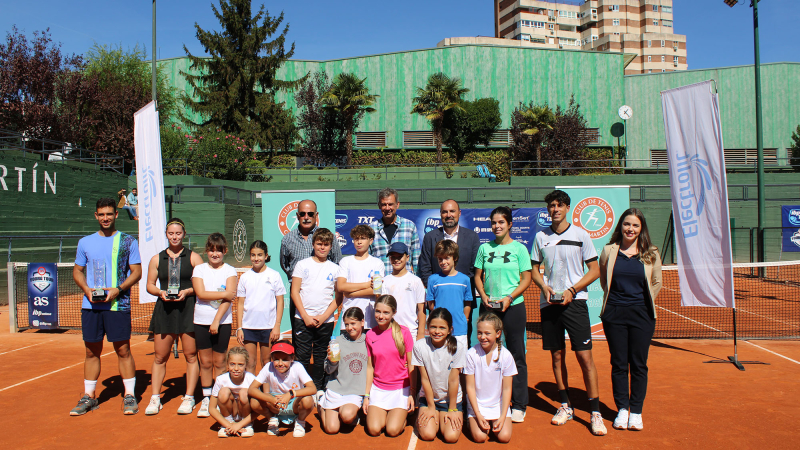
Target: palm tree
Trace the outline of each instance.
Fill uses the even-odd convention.
[[[430,76],[425,89],[417,87],[417,96],[412,99],[414,105],[410,114],[420,114],[430,121],[434,135],[434,139],[437,150],[437,163],[442,163],[442,135],[443,121],[446,111],[456,108],[463,110],[460,104],[463,95],[469,92],[469,88],[462,88],[461,81],[457,76],[452,78],[440,72]]]
[[[541,147],[544,137],[541,135],[543,130],[552,130],[556,120],[555,113],[546,105],[535,105],[523,107],[520,111],[521,118],[520,127],[526,135],[530,136],[534,140],[537,156],[537,165],[541,170]]]
[[[348,166],[352,165],[353,133],[358,125],[357,118],[364,113],[370,113],[376,110],[370,106],[375,103],[379,95],[370,94],[365,84],[366,78],[360,80],[354,73],[342,73],[337,75],[330,87],[318,100],[326,109],[342,115],[346,136],[346,157]]]

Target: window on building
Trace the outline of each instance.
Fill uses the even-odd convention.
[[[548,24],[548,28],[551,30],[554,30],[554,24]]]
[[[647,61],[650,62],[652,62],[652,56],[648,55],[647,57]]]
[[[648,73],[652,73],[652,69],[650,69],[649,68]]]
[[[545,38],[541,37],[531,37],[531,42],[536,43],[544,44],[545,42]]]
[[[612,19],[612,26],[620,26],[620,19]]]
[[[555,42],[554,38],[548,38],[548,43],[550,44],[554,44]]]
[[[529,41],[531,40],[530,35],[526,34],[523,34],[519,36],[519,40],[525,41]]]
[[[565,18],[576,19],[577,19],[577,12],[573,11],[567,11],[559,10],[558,13],[559,17]]]
[[[662,20],[662,26],[667,27],[673,27],[673,21],[669,20]]]
[[[658,5],[654,5],[656,4],[652,5],[652,8],[653,12],[658,12]]]
[[[662,74],[663,73],[667,71],[664,69],[661,70]]]
[[[661,8],[661,12],[664,13],[671,14],[672,12],[672,7],[670,6],[662,6]]]
[[[662,63],[665,62],[665,56],[662,55],[661,57],[661,61]]]
[[[595,41],[599,39],[599,37],[595,35],[592,36],[592,41]]]
[[[659,24],[658,20],[657,19],[653,19],[653,26],[658,26]]]
[[[661,40],[660,43],[662,48],[666,47],[665,46],[665,40]]]
[[[608,10],[611,11],[615,12],[619,12],[619,9],[620,11],[619,5],[609,5]]]
[[[647,41],[647,46],[650,47],[652,47],[652,41],[650,40]]]
[[[674,56],[673,59],[674,64],[678,64],[679,62],[679,58],[678,56]]]
[[[591,14],[594,16],[598,15],[597,14],[597,9],[591,9]]]
[[[613,35],[620,36],[620,33],[618,32],[614,32]]]

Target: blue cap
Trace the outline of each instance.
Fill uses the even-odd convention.
[[[408,248],[406,244],[402,242],[395,242],[391,244],[388,253],[390,253],[409,254]]]

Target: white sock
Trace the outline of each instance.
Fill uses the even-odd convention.
[[[158,394],[153,394],[152,396],[151,394],[151,399],[154,398],[159,398],[160,401],[160,395]]]
[[[305,428],[306,424],[306,421],[297,419],[295,421],[297,425],[299,425],[304,428]]]
[[[134,377],[127,379],[122,379],[125,390],[125,395],[134,395],[135,389],[136,378]]]
[[[212,388],[202,388],[203,396],[206,397],[210,397],[212,392]]]
[[[94,397],[96,388],[97,380],[86,380],[85,378],[84,383],[84,389],[85,393],[91,395],[89,396]]]

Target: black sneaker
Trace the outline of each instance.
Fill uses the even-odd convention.
[[[70,416],[76,416],[83,415],[90,411],[92,411],[99,408],[99,401],[95,398],[91,398],[88,394],[84,394],[81,398],[78,403],[70,412]]]
[[[137,401],[133,395],[128,394],[124,396],[123,405],[123,414],[128,415],[133,415],[139,412]]]

